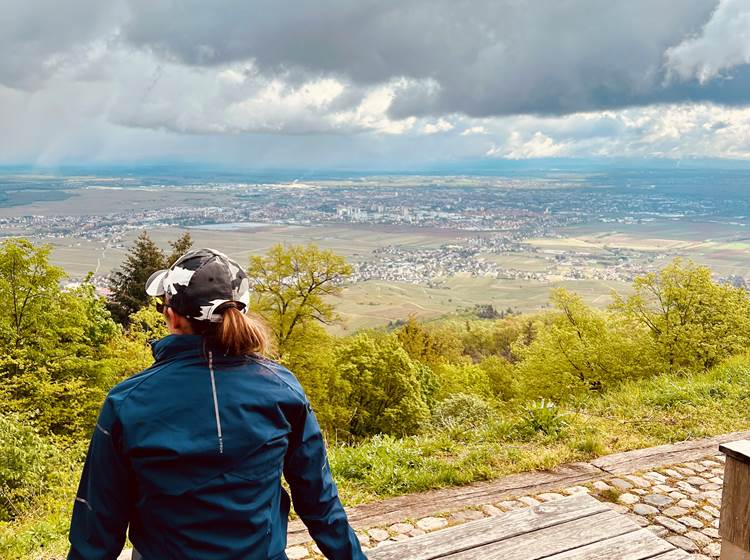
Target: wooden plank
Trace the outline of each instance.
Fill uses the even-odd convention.
[[[516,474],[492,481],[477,483],[465,486],[429,491],[417,494],[410,494],[347,509],[350,524],[356,529],[365,529],[428,516],[443,512],[448,512],[500,501],[519,496],[537,494],[594,481],[603,477],[604,473],[587,463],[572,463],[546,471]],[[289,522],[288,535],[288,545],[298,544],[310,540],[305,527],[300,520]]]
[[[743,463],[750,464],[750,441],[746,440],[739,440],[720,445],[719,449],[721,452],[735,460],[739,461]]]
[[[743,551],[750,551],[750,465],[728,456],[725,467],[720,520],[720,534],[724,540],[728,541]]]
[[[633,472],[655,468],[661,466],[702,459],[708,455],[716,454],[720,444],[742,439],[750,439],[750,431],[741,431],[713,437],[687,441],[610,455],[593,460],[591,464],[611,474],[629,474]]]
[[[676,549],[653,557],[653,560],[688,560],[692,557],[687,553],[680,549]]]
[[[483,560],[537,560],[575,549],[607,539],[639,531],[640,527],[617,512],[611,510],[580,519],[529,532],[507,539],[447,556],[440,556],[445,560],[475,560],[479,557]],[[406,554],[403,558],[411,558]]]
[[[720,560],[750,560],[750,553],[747,552],[738,547],[727,540],[723,538],[722,542]]]
[[[428,560],[470,548],[500,541],[516,536],[581,519],[588,519],[595,515],[612,513],[608,506],[585,494],[580,494],[568,498],[545,503],[534,507],[509,512],[499,516],[467,523],[458,526],[417,537],[402,543],[390,543],[368,552],[368,559],[373,560]],[[633,523],[624,518],[627,523]]]
[[[659,538],[649,530],[641,529],[641,530],[607,539],[565,552],[548,556],[548,560],[641,560],[650,559],[662,554],[675,550],[671,544]]]

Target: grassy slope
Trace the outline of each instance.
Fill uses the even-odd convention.
[[[711,371],[690,376],[670,375],[647,381],[627,383],[606,395],[571,405],[561,412],[561,431],[533,431],[527,417],[518,410],[508,410],[486,428],[471,430],[458,429],[451,433],[445,432],[402,439],[378,438],[354,447],[332,449],[330,454],[333,469],[344,501],[351,505],[400,494],[494,478],[512,473],[548,468],[565,462],[591,459],[602,455],[750,428],[750,355],[732,359]]]
[[[463,428],[401,439],[378,437],[357,446],[331,448],[330,453],[332,468],[344,502],[351,505],[406,493],[490,479],[513,473],[548,468],[565,462],[590,459],[600,455],[750,428],[750,359],[749,355],[734,358],[708,372],[689,376],[671,375],[648,381],[627,383],[606,395],[570,405],[558,416],[543,425],[548,430],[534,430],[530,418],[517,408],[504,410],[484,428],[469,430]],[[32,513],[12,524],[0,526],[0,558],[63,558],[65,535],[76,482],[72,476],[66,486],[58,490]]]

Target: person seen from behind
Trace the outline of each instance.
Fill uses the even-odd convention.
[[[218,250],[200,249],[187,252],[168,269],[154,273],[145,285],[148,295],[158,298],[170,335],[152,344],[155,361],[151,367],[115,386],[106,398],[93,433],[74,506],[70,531],[69,560],[116,560],[123,547],[127,533],[135,549],[133,557],[148,560],[184,559],[219,560],[284,560],[290,499],[281,484],[282,474],[288,483],[295,509],[326,558],[340,560],[367,559],[347,519],[332,478],[319,425],[297,378],[283,366],[263,357],[269,346],[269,335],[261,322],[247,314],[251,284],[240,266]]]

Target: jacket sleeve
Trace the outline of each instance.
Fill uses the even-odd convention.
[[[131,492],[133,477],[120,446],[122,433],[110,398],[105,401],[93,433],[73,509],[69,538],[71,545],[67,560],[115,560],[123,549],[133,497]]]
[[[294,507],[322,552],[329,560],[366,560],[358,539],[348,522],[347,516],[338,496],[337,489],[332,477],[320,428],[309,403],[305,403],[303,417],[293,429],[284,465],[284,475],[290,487]]]

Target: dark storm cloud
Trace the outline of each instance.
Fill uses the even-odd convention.
[[[14,88],[33,89],[40,86],[44,79],[56,72],[74,58],[86,56],[86,49],[91,48],[92,41],[106,41],[114,31],[123,14],[122,7],[117,0],[108,1],[94,0],[67,0],[63,3],[56,0],[3,0],[0,15],[0,84]]]
[[[123,37],[133,45],[151,50],[159,56],[195,66],[212,66],[251,59],[263,73],[305,76],[332,75],[362,86],[406,78],[390,110],[397,117],[462,113],[477,117],[525,113],[556,114],[666,102],[709,100],[733,105],[750,102],[750,73],[744,65],[728,80],[713,80],[707,83],[669,77],[664,52],[700,32],[718,5],[718,0],[634,0],[611,2],[596,0],[413,0],[223,1],[183,0],[130,0],[130,16],[123,28]]]

